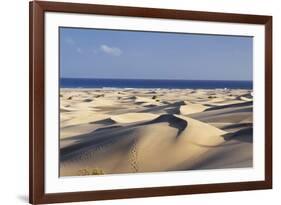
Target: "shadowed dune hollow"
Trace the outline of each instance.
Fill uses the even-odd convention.
[[[253,148],[252,99],[251,90],[197,90],[187,89],[183,90],[151,89],[124,90],[120,89],[104,90],[91,89],[87,90],[79,89],[61,89],[60,136],[60,176],[130,173],[212,169],[243,168],[253,166]]]

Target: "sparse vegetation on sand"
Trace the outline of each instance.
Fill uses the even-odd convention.
[[[98,175],[155,172],[190,170],[239,168],[253,167],[253,136],[252,132],[253,122],[253,102],[252,90],[240,89],[126,89],[117,88],[98,90],[93,88],[87,89],[60,89],[63,96],[60,101],[60,176],[94,176]],[[67,99],[72,96],[71,100]]]
[[[81,169],[78,171],[78,175],[80,176],[93,175],[104,175],[105,173],[102,169],[98,168],[83,168],[85,169]]]

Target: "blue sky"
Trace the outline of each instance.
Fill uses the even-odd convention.
[[[199,80],[252,80],[252,69],[253,41],[252,37],[225,36],[211,35],[183,34],[152,32],[140,32],[88,29],[72,28],[60,28],[60,70],[62,78],[114,78],[137,79],[176,79]]]

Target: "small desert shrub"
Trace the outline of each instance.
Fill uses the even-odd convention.
[[[153,97],[152,95],[152,99],[156,99],[158,97],[154,95]]]
[[[106,173],[102,170],[103,169],[98,168],[94,168],[91,170],[91,174],[94,175],[102,175]]]
[[[102,169],[98,168],[83,168],[85,169],[81,169],[78,171],[78,175],[80,176],[93,175],[104,175],[105,173]]]
[[[94,100],[90,99],[86,99],[82,102],[92,102]]]
[[[86,169],[80,169],[77,174],[80,176],[90,175],[90,172]]]
[[[97,95],[94,97],[98,98],[103,97],[106,95],[102,94]]]

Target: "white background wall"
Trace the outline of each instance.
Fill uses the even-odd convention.
[[[26,204],[28,193],[28,81],[28,0],[17,0],[11,1],[1,1],[0,23],[1,21],[0,40],[0,89],[0,163],[0,204]],[[166,8],[177,9],[196,10],[226,12],[258,14],[273,15],[274,26],[273,49],[274,55],[273,59],[274,73],[274,131],[274,190],[207,194],[203,194],[183,196],[131,199],[110,201],[92,202],[80,203],[83,204],[95,204],[99,205],[116,204],[124,205],[139,204],[199,204],[234,205],[247,203],[252,204],[280,204],[281,198],[281,147],[281,140],[280,131],[278,131],[281,100],[279,88],[281,88],[281,11],[281,7],[278,0],[186,0],[83,0],[75,2],[83,2],[103,4]]]

